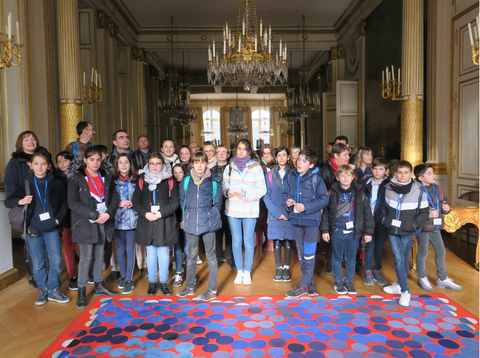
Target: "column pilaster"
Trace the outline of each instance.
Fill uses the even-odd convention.
[[[80,52],[79,35],[78,4],[77,0],[62,0],[57,3],[58,45],[59,57],[58,55],[59,77],[60,111],[62,149],[70,142],[77,138],[76,127],[77,123],[82,120],[83,116],[82,99],[81,91],[82,87],[80,72]]]
[[[402,45],[402,93],[403,99],[402,104],[401,143],[401,159],[409,161],[414,166],[423,162],[423,117],[424,95],[424,62],[423,49],[424,45],[423,36],[424,31],[423,26],[423,0],[403,0],[403,22]]]

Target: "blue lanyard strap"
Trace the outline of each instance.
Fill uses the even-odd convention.
[[[297,181],[297,195],[296,202],[299,203],[300,199],[300,183],[302,176],[303,175],[299,175]]]
[[[38,186],[37,181],[35,176],[34,178],[34,182],[36,190],[42,204],[45,213],[46,212],[47,196],[47,192],[48,182],[49,181],[45,180],[45,197],[42,199]]]
[[[105,197],[104,196],[100,196],[100,193],[95,183],[95,182],[89,173],[87,169],[86,171],[89,179],[89,181],[90,179],[97,193],[97,195],[101,200]],[[97,172],[102,182],[102,184],[104,184],[104,180],[99,171]]]
[[[398,221],[399,217],[399,209],[401,206],[404,195],[405,194],[399,194],[398,197],[398,202],[396,210],[396,218]]]
[[[349,202],[351,201],[352,193],[351,191],[349,194],[349,196],[347,200],[347,197],[345,193],[343,193],[344,199],[346,201],[348,200]],[[348,211],[349,221],[351,221],[351,206]]]
[[[151,193],[153,193],[153,204],[156,204],[156,190],[155,190]]]
[[[129,200],[129,194],[128,196],[129,192],[129,185],[130,181],[126,182],[125,181],[126,195],[126,199],[124,200]]]
[[[439,198],[436,191],[435,186],[436,185],[432,184],[433,188],[433,192],[436,199],[436,206],[435,205],[433,201],[433,199],[430,195],[427,188],[422,184],[422,185],[425,190],[428,199],[431,204],[432,208],[434,208],[436,207],[436,210],[440,212],[440,209]]]

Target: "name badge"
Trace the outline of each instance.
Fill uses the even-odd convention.
[[[43,213],[39,215],[41,221],[44,221],[50,219],[50,214],[47,212]]]
[[[299,213],[299,211],[297,211],[297,210],[294,206],[294,213]]]
[[[96,205],[97,209],[97,211],[106,211],[106,207],[104,202],[100,202],[102,203],[99,203]]]
[[[347,223],[346,221],[346,229],[351,229],[355,226],[354,225],[352,221],[348,221]]]
[[[442,218],[434,218],[433,221],[434,225],[438,226],[442,225]]]
[[[151,212],[154,213],[159,212],[160,206],[158,205],[152,205],[151,208]]]
[[[352,232],[351,230],[343,230],[343,234],[348,234]]]
[[[392,226],[399,227],[401,226],[401,221],[399,220],[393,219],[392,222]]]

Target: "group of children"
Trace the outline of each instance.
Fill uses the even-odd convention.
[[[176,273],[173,286],[178,287],[182,284],[182,249],[187,257],[185,288],[176,294],[181,297],[194,295],[195,277],[199,240],[203,239],[209,271],[208,289],[196,298],[206,301],[214,299],[217,293],[219,254],[218,234],[227,222],[232,234],[232,253],[226,255],[230,265],[238,270],[234,284],[251,284],[251,270],[253,255],[253,234],[262,196],[268,212],[268,237],[273,243],[276,267],[273,281],[278,282],[291,282],[290,263],[294,239],[302,274],[299,285],[285,294],[289,297],[313,296],[318,294],[313,281],[318,236],[332,245],[331,265],[335,282],[334,287],[338,294],[357,294],[353,282],[359,243],[365,242],[365,285],[372,285],[376,282],[384,287],[385,293],[400,294],[399,305],[409,306],[410,292],[407,283],[410,250],[416,235],[419,245],[417,258],[419,285],[426,290],[432,290],[425,267],[429,241],[434,246],[438,278],[435,286],[455,290],[462,289],[447,276],[445,268],[445,251],[440,231],[443,227],[443,217],[450,209],[439,186],[435,184],[433,168],[426,164],[418,165],[414,171],[410,163],[401,160],[396,166],[392,180],[388,179],[389,163],[385,158],[374,158],[370,167],[361,169],[367,177],[356,181],[356,173],[348,164],[335,167],[335,181],[328,192],[317,162],[316,152],[311,146],[297,151],[294,166],[287,147],[278,147],[266,167],[258,161],[247,140],[242,139],[237,145],[237,155],[227,165],[228,151],[226,146],[221,160],[214,160],[216,148],[208,142],[203,151],[188,154],[183,146],[177,158],[173,141],[167,140],[167,151],[150,153],[145,166],[138,171],[128,154],[118,154],[112,166],[98,147],[86,148],[82,161],[74,161],[69,152],[62,152],[56,157],[59,169],[56,179],[49,172],[49,160],[42,152],[35,153],[31,160],[30,194],[21,184],[7,199],[11,206],[28,204],[26,241],[35,253],[36,273],[40,294],[35,303],[40,306],[50,300],[64,303],[70,300],[58,290],[61,259],[60,231],[64,239],[66,264],[71,277],[70,289],[78,289],[77,308],[87,307],[86,292],[87,281],[95,284],[93,295],[115,295],[119,293],[107,288],[102,275],[105,243],[115,238],[120,275],[118,286],[126,295],[134,290],[133,275],[135,259],[135,244],[146,246],[149,285],[147,295],[155,295],[159,288],[163,295],[173,294],[167,284],[170,264],[170,247],[175,245]],[[381,273],[383,249],[387,234],[390,240],[398,282],[388,286]],[[46,246],[51,267],[47,274],[43,251]],[[79,245],[78,281],[75,262],[75,243]],[[242,243],[245,247],[245,262],[242,256]],[[220,237],[220,251],[223,237],[223,231]]]

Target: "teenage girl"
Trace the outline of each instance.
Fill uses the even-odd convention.
[[[174,141],[170,139],[164,139],[162,143],[161,152],[164,158],[165,165],[166,164],[170,164],[171,167],[176,164],[180,162],[177,154],[176,153],[176,145]]]
[[[355,169],[357,172],[357,179],[359,180],[367,176],[371,176],[373,175],[371,167],[373,159],[372,150],[368,147],[360,147],[355,159]]]
[[[131,158],[128,154],[124,153],[116,157],[114,164],[116,172],[115,175],[115,184],[116,190],[121,200],[118,209],[115,214],[115,235],[117,258],[120,271],[120,276],[118,288],[123,289],[122,294],[128,294],[132,292],[134,287],[133,280],[132,281],[135,262],[135,230],[137,226],[138,216],[137,212],[133,209],[132,200],[137,180],[137,171],[135,167],[132,163]],[[125,255],[127,260],[125,261]]]
[[[26,195],[25,184],[21,183],[13,193],[7,197],[6,202],[10,207],[29,205],[25,216],[27,228],[26,240],[32,259],[34,274],[40,293],[34,305],[42,305],[49,301],[53,301],[65,304],[71,300],[59,291],[59,278],[61,271],[62,250],[60,238],[61,224],[67,212],[64,186],[60,181],[55,180],[54,176],[49,170],[50,162],[45,154],[41,152],[35,152],[31,158],[31,174],[27,179],[31,195]],[[49,269],[47,273],[45,258],[45,246],[48,252],[49,264]]]
[[[104,247],[106,242],[112,240],[115,228],[114,221],[114,216],[120,202],[118,194],[115,189],[113,180],[114,170],[110,163],[106,160],[102,162],[102,156],[101,151],[94,147],[88,147],[84,153],[83,164],[76,162],[69,167],[68,202],[71,213],[73,241],[80,245],[80,253],[77,308],[83,308],[87,307],[86,296],[86,287],[90,265],[93,259],[93,273],[95,286],[93,296],[105,295],[110,296],[117,295],[118,292],[109,290],[104,281],[102,272]]]
[[[168,278],[168,268],[170,260],[170,246],[175,244],[178,240],[177,221],[174,214],[179,206],[178,185],[172,177],[171,166],[166,164],[161,153],[155,152],[149,156],[147,165],[139,172],[141,176],[134,192],[133,205],[139,216],[137,228],[135,235],[136,243],[147,247],[147,261],[149,285],[147,295],[155,295],[157,288],[157,272],[159,272],[160,288],[164,296],[173,294],[167,284]]]
[[[186,168],[188,171],[190,168],[191,151],[187,145],[183,145],[179,148],[178,153],[178,157],[181,165],[182,163]]]
[[[176,273],[173,277],[173,287],[181,287],[183,280],[183,272],[182,265],[184,260],[183,252],[185,255],[185,260],[188,253],[188,243],[186,239],[186,236],[183,230],[182,215],[182,208],[180,205],[176,212],[176,216],[179,227],[179,238],[178,242],[174,246],[174,260],[175,258],[174,264]],[[173,175],[178,185],[186,175],[186,167],[182,164],[178,163],[173,166]],[[188,146],[187,149],[190,153]]]

